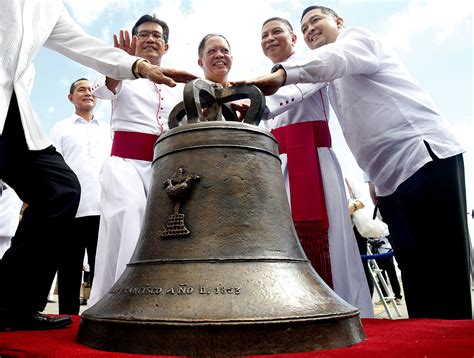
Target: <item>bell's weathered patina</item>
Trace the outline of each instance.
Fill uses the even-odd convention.
[[[354,345],[365,338],[357,310],[337,296],[319,277],[306,257],[299,243],[292,220],[281,171],[277,143],[271,134],[256,126],[264,107],[264,98],[256,88],[247,86],[219,88],[200,79],[185,86],[185,102],[176,108],[170,120],[172,129],[159,138],[155,146],[152,184],[141,234],[133,256],[124,273],[104,298],[83,313],[78,339],[82,343],[102,350],[148,354],[202,356],[224,356],[309,351]],[[222,108],[226,102],[249,97],[251,104],[243,123],[236,121],[237,117],[230,107]],[[222,115],[228,120],[215,121]]]

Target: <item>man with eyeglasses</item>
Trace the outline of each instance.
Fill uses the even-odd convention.
[[[88,304],[93,305],[106,294],[125,269],[134,251],[142,224],[152,171],[153,146],[159,136],[168,130],[168,116],[176,104],[182,100],[183,86],[172,88],[155,84],[144,79],[119,81],[106,76],[100,76],[94,80],[92,87],[93,94],[99,98],[112,101],[111,123],[113,134],[112,154],[104,164],[101,176],[102,193],[101,200],[101,215],[96,260],[95,275]],[[121,30],[118,36],[114,34],[114,46],[132,54],[144,58],[152,64],[159,66],[163,57],[168,51],[169,27],[165,22],[151,15],[143,15],[132,28],[132,38],[127,31]]]
[[[393,238],[393,247],[401,272],[408,313],[411,318],[472,319],[470,265],[470,242],[467,228],[464,168],[462,154],[464,150],[449,128],[449,123],[439,111],[431,98],[406,69],[390,48],[372,33],[361,27],[344,27],[344,20],[331,9],[320,6],[312,6],[304,10],[301,20],[301,28],[306,44],[312,51],[290,64],[277,64],[271,74],[246,83],[258,85],[266,94],[272,94],[281,86],[301,82],[312,83],[329,82],[329,98],[342,128],[346,140],[357,162],[375,186],[377,204]]]
[[[33,61],[40,48],[44,46],[82,64],[114,78],[131,80],[140,77],[145,77],[155,82],[174,86],[176,81],[186,81],[196,78],[187,72],[161,68],[106,44],[97,38],[88,35],[70,16],[61,0],[17,0],[1,2],[0,23],[0,151],[0,188],[2,179],[12,187],[21,199],[29,205],[25,210],[10,247],[0,261],[0,330],[28,330],[60,328],[72,324],[70,317],[50,317],[39,313],[44,309],[60,256],[64,254],[69,239],[68,227],[76,214],[81,190],[77,177],[65,163],[60,154],[55,151],[40,125],[40,121],[32,107],[29,95],[33,77]]]

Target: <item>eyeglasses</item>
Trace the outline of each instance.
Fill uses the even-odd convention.
[[[163,35],[160,32],[156,31],[141,31],[137,33],[137,37],[142,40],[147,40],[150,35],[156,40],[158,40],[163,39]]]

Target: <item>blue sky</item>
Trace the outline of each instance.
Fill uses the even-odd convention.
[[[431,1],[389,1],[373,0],[319,2],[318,4],[333,8],[343,18],[346,26],[363,26],[390,42],[408,69],[431,95],[440,109],[451,123],[456,134],[468,151],[465,156],[468,186],[468,208],[474,208],[474,174],[472,154],[474,133],[472,100],[473,96],[473,13],[471,0]],[[202,73],[197,64],[197,47],[201,38],[208,33],[217,32],[226,36],[231,44],[234,61],[230,79],[244,79],[268,72],[272,66],[268,59],[263,55],[260,46],[260,32],[262,21],[273,16],[287,17],[293,25],[298,36],[297,51],[307,52],[299,28],[299,21],[303,8],[317,3],[307,0],[241,0],[237,1],[219,0],[173,0],[151,1],[129,0],[65,0],[66,6],[74,19],[89,33],[112,44],[112,35],[122,29],[130,29],[138,18],[145,13],[154,13],[170,25],[170,50],[163,60],[163,66],[186,69],[198,75]],[[96,75],[93,71],[47,49],[42,49],[36,59],[36,78],[32,96],[33,105],[48,132],[55,122],[71,115],[74,109],[67,99],[67,93],[71,82],[80,77],[92,78]],[[338,156],[345,175],[359,176],[358,169],[343,140],[336,118],[332,117],[331,124],[333,146]],[[108,122],[111,107],[105,102],[99,102],[96,108],[96,115]]]

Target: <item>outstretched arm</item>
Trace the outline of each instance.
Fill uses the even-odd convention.
[[[302,84],[295,84],[282,86],[274,95],[266,96],[265,103],[266,108],[262,117],[263,120],[275,117],[287,111],[300,105],[303,100],[312,96],[323,88],[327,86],[327,83],[323,83],[311,84],[306,83]]]
[[[176,82],[186,83],[197,78],[197,76],[186,71],[179,70],[170,68],[166,68],[158,66],[153,65],[145,61],[141,61],[138,67],[138,73],[140,77],[144,78],[148,78],[149,80],[158,84],[164,84],[168,86],[172,87],[176,86]]]
[[[112,47],[101,40],[85,33],[83,29],[73,20],[65,8],[63,8],[62,13],[45,44],[46,47],[58,52],[81,64],[94,69],[112,78],[119,79],[135,79],[132,68],[138,59],[117,48]],[[185,71],[163,68],[149,64],[142,64],[139,68],[137,72],[139,76],[147,78],[154,82],[173,86],[178,82],[186,82],[198,77]]]
[[[248,84],[257,86],[261,90],[264,95],[271,95],[277,92],[278,89],[285,84],[286,78],[286,73],[283,68],[279,68],[278,70],[270,74],[266,75],[260,76],[254,79],[245,81],[232,82],[232,84]]]

